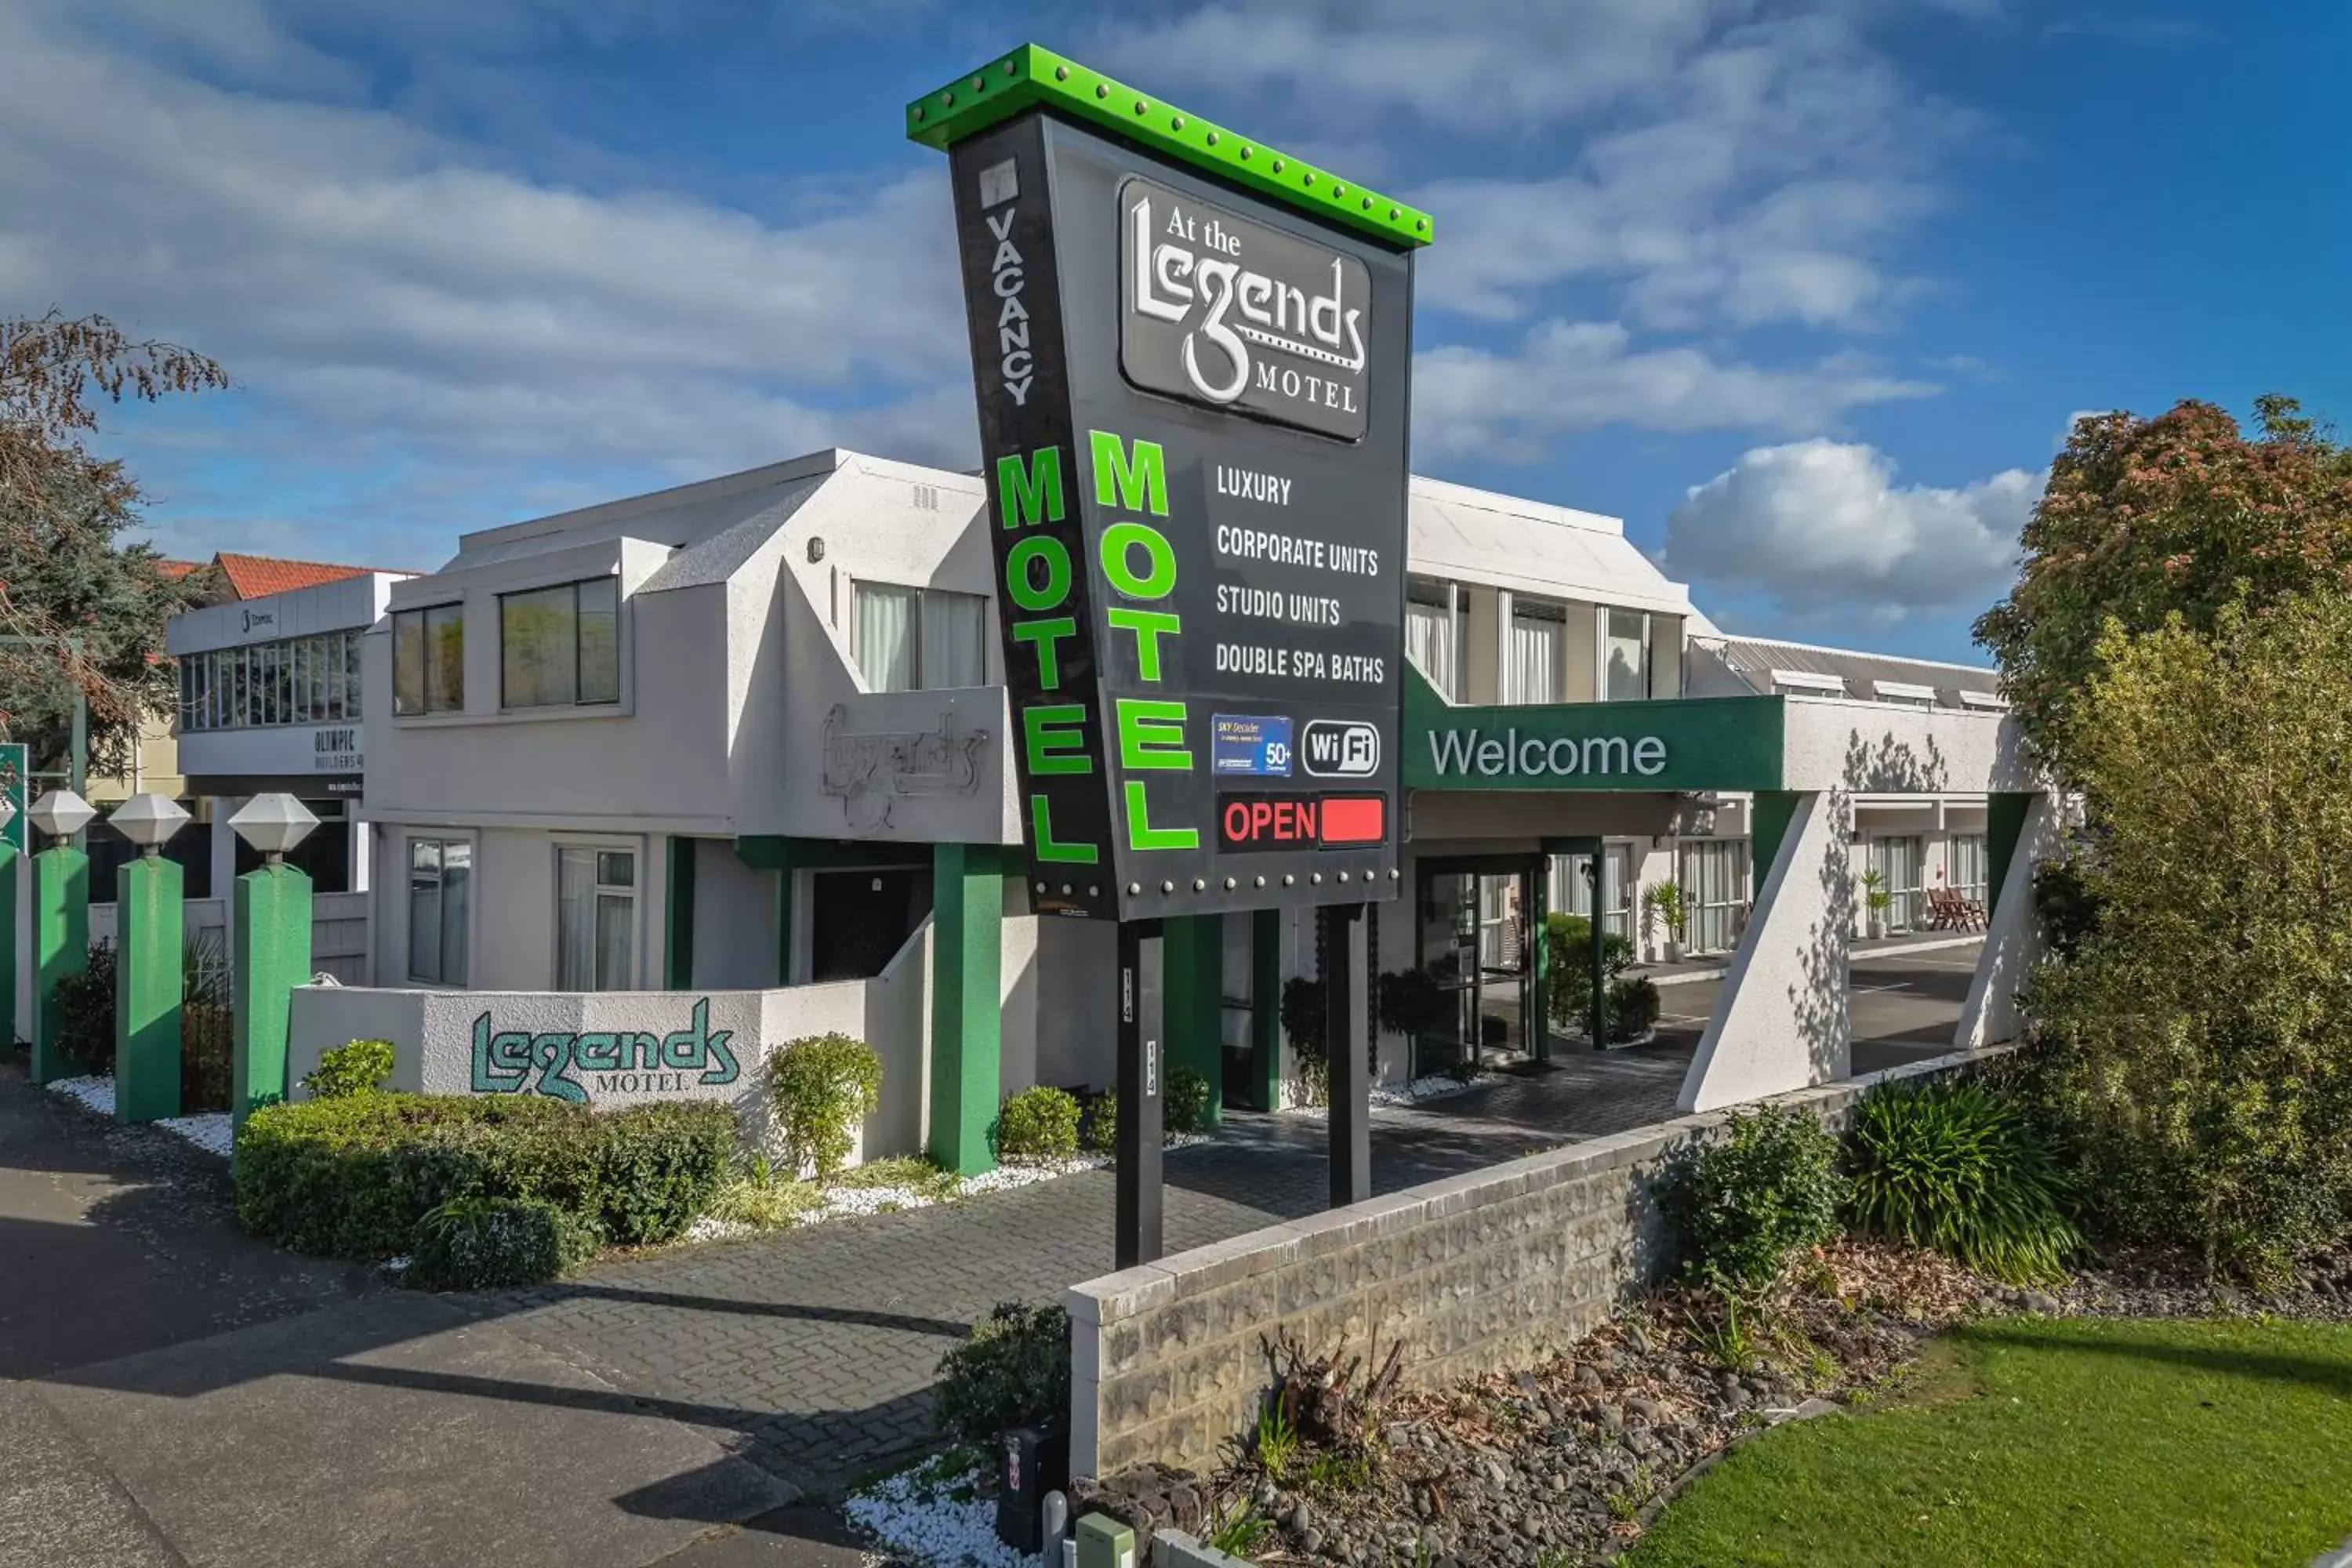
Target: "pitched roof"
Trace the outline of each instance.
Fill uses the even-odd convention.
[[[205,563],[170,559],[163,559],[158,562],[158,569],[167,580],[177,581],[204,567]]]
[[[1868,700],[1902,700],[1930,691],[1937,706],[1974,707],[2000,701],[1999,672],[1987,668],[1755,637],[1724,637],[1693,640],[1694,660],[1688,682],[1693,696],[1741,689],[1768,695],[1782,685],[1822,692]]]
[[[362,566],[301,561],[237,552],[217,552],[211,564],[215,568],[230,599],[247,600],[363,575],[379,569]],[[167,563],[166,570],[180,563]]]

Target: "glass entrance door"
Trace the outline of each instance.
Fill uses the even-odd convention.
[[[1528,1024],[1536,1005],[1534,942],[1528,924],[1535,891],[1529,867],[1434,863],[1423,867],[1419,878],[1417,961],[1445,999],[1438,1026],[1415,1037],[1412,1074],[1418,1077],[1448,1070],[1460,1061],[1478,1061],[1488,1051],[1529,1049]]]

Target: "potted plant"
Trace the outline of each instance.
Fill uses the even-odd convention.
[[[1884,874],[1874,867],[1864,871],[1860,879],[1865,909],[1868,912],[1867,934],[1874,939],[1886,935],[1886,915],[1894,901],[1894,894],[1886,889]]]
[[[1669,880],[1650,885],[1644,889],[1642,900],[1645,937],[1655,942],[1657,931],[1663,927],[1665,938],[1662,946],[1656,947],[1662,963],[1677,963],[1682,955],[1687,921],[1687,900],[1684,889],[1675,882]]]

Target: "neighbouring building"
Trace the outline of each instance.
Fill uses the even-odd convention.
[[[1037,1082],[1104,1089],[1112,1079],[1111,926],[1029,914],[980,479],[845,451],[841,450],[469,535],[437,572],[375,584],[357,695],[367,722],[363,835],[373,986],[297,994],[297,1054],[363,1034],[394,1038],[413,1086],[628,1097],[677,1090],[677,1072],[646,1070],[663,1040],[701,1092],[747,1093],[739,1046],[842,1027],[883,1051],[888,1085],[866,1151],[936,1150],[971,1131],[971,1106]],[[1411,486],[1403,896],[1375,907],[1374,967],[1437,978],[1447,1021],[1404,1035],[1367,1027],[1389,1079],[1441,1067],[1462,1052],[1549,1050],[1539,931],[1548,910],[1591,911],[1663,957],[1663,937],[1642,920],[1642,890],[1671,879],[1688,889],[1687,952],[1727,951],[1770,904],[1780,945],[1837,933],[1841,1000],[1806,1014],[1818,1061],[1842,1052],[1843,940],[1872,929],[1845,879],[1871,867],[1895,895],[1885,928],[1915,925],[1924,886],[1998,889],[2031,792],[1987,671],[1723,636],[1605,517],[1419,479]],[[1265,913],[1171,919],[1161,993],[1171,1061],[1198,1066],[1234,1104],[1276,1104],[1297,1080],[1276,1007],[1285,980],[1318,971],[1312,920]],[[1707,1087],[1712,1033],[1685,1098],[1706,1102],[1759,1079],[1727,1068]],[[1764,1028],[1771,1007],[1761,972],[1727,1026]],[[1764,874],[1800,850],[1837,868],[1827,878]]]

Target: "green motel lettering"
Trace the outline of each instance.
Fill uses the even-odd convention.
[[[1439,776],[1527,777],[1531,778],[1624,775],[1655,777],[1668,765],[1665,742],[1657,736],[1523,737],[1516,727],[1499,735],[1475,729],[1432,730],[1428,735],[1433,766]]]
[[[605,1094],[679,1093],[696,1087],[719,1087],[737,1082],[740,1068],[730,1045],[731,1030],[709,1028],[709,998],[696,1000],[687,1026],[662,1036],[645,1031],[541,1032],[494,1029],[488,1011],[478,1015],[473,1025],[471,1089],[476,1093],[535,1093],[580,1103],[588,1102],[591,1088]]]

